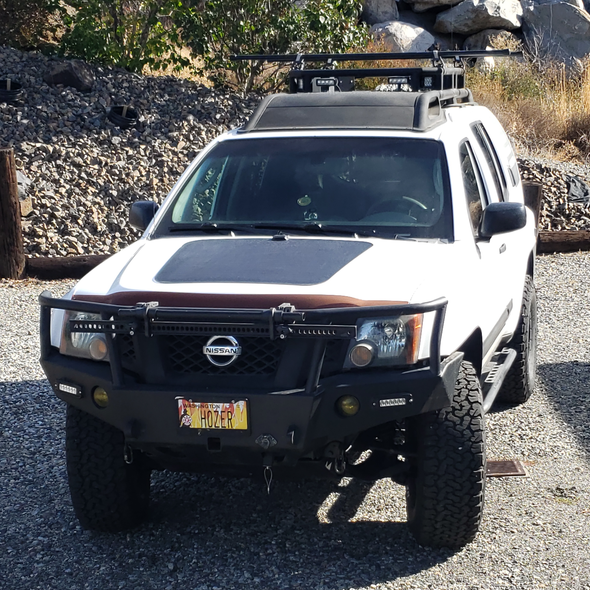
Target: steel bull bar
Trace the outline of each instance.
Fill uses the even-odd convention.
[[[40,315],[41,360],[47,360],[51,354],[51,325],[53,309],[99,315],[101,320],[69,320],[71,333],[100,333],[118,335],[142,333],[147,337],[158,335],[210,333],[211,328],[227,334],[236,328],[241,336],[266,336],[272,340],[290,338],[316,339],[305,392],[311,394],[317,389],[323,359],[324,341],[328,339],[354,339],[357,334],[357,321],[364,318],[379,317],[389,317],[434,312],[435,316],[430,341],[430,370],[433,375],[439,375],[441,367],[441,356],[440,347],[447,300],[443,298],[420,304],[399,304],[387,306],[349,307],[310,310],[298,310],[288,304],[268,309],[228,309],[160,307],[157,302],[138,303],[134,307],[58,298],[53,298],[48,290],[39,295]],[[113,386],[120,387],[124,384],[124,375],[116,337],[106,339]]]

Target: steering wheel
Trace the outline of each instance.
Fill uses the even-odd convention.
[[[404,213],[416,221],[422,216],[429,211],[429,208],[423,203],[413,198],[405,196],[402,196],[401,201],[399,198],[389,197],[385,197],[370,207],[367,212],[365,217],[379,213],[390,212],[395,212]]]

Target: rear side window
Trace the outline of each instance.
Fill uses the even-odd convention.
[[[469,142],[466,141],[461,144],[460,151],[461,170],[467,205],[471,221],[474,234],[478,231],[483,211],[486,201],[484,186]]]
[[[490,171],[500,200],[503,200],[506,195],[507,187],[506,179],[496,151],[482,123],[478,122],[472,126],[473,131],[478,143],[481,148]]]

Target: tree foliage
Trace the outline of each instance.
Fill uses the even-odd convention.
[[[50,10],[61,17],[63,34],[60,47],[63,54],[106,65],[122,67],[130,71],[141,72],[146,65],[154,70],[171,65],[181,67],[189,65],[189,61],[181,56],[181,48],[188,46],[200,66],[200,73],[207,75],[216,85],[230,86],[245,92],[272,89],[285,77],[285,66],[270,66],[262,61],[248,62],[234,62],[229,59],[231,54],[267,54],[313,52],[343,52],[365,46],[368,35],[366,27],[359,25],[360,2],[340,0],[29,0],[3,0],[15,18],[25,23],[27,13],[39,15],[37,21],[45,19]]]
[[[62,49],[65,54],[79,57],[88,61],[121,67],[134,72],[141,72],[146,64],[155,70],[172,64],[182,66],[188,63],[179,55],[180,39],[177,25],[178,15],[183,7],[181,0],[78,0],[67,0],[67,4],[74,10],[73,15],[67,14],[64,22],[69,29],[62,40]]]
[[[363,5],[359,2],[352,2],[344,0],[308,0],[303,9],[303,15],[306,26],[305,30],[304,47],[307,52],[318,52],[339,53],[365,46],[368,41],[368,32],[366,28],[358,25]]]
[[[264,66],[263,62],[233,62],[228,58],[234,54],[253,54],[286,53],[292,49],[294,41],[302,36],[303,24],[300,12],[290,0],[207,0],[188,10],[184,15],[183,24],[184,38],[193,52],[202,59],[203,65],[202,71],[217,85],[234,84],[247,92],[253,89],[257,77],[261,75]],[[273,76],[267,72],[266,78],[269,79]],[[228,77],[230,71],[234,76]]]
[[[338,52],[363,45],[367,37],[366,29],[357,25],[361,8],[360,4],[337,0],[307,0],[302,7],[295,6],[291,0],[205,0],[183,13],[184,38],[194,53],[202,59],[204,71],[215,84],[232,86],[242,91],[265,90],[275,87],[282,76],[281,67],[267,67],[263,61],[236,62],[229,60],[232,54],[269,54],[319,51]]]

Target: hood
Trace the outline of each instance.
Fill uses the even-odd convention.
[[[233,237],[221,236],[196,238],[192,236],[142,240],[108,260],[84,277],[76,287],[73,298],[132,306],[139,301],[156,301],[165,306],[256,308],[275,306],[288,302],[301,309],[343,306],[385,305],[403,302],[422,302],[445,295],[445,283],[456,279],[448,270],[458,267],[449,260],[457,245],[428,241],[389,239],[357,239],[314,237]]]

